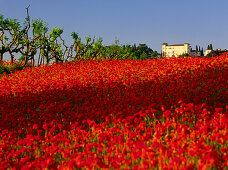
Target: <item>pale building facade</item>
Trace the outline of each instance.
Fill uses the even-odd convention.
[[[204,56],[208,56],[206,55],[212,52],[212,50],[205,50],[204,55]]]
[[[162,46],[162,57],[177,57],[184,54],[189,54],[190,56],[191,52],[191,48],[190,44],[186,43],[184,44],[180,44],[168,45],[167,43],[163,43]]]
[[[190,52],[191,56],[200,56],[201,54],[201,52],[196,52],[196,50],[191,50],[191,54]]]

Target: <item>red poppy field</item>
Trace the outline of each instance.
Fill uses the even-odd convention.
[[[0,81],[0,168],[6,169],[145,169],[227,169],[228,163],[228,53],[210,58],[175,58],[155,60],[94,60],[82,61],[31,68],[16,72],[10,75],[3,76]]]

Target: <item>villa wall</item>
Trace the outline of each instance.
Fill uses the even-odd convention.
[[[191,49],[190,48],[190,44],[187,43],[183,44],[167,45],[169,44],[166,43],[162,44],[162,57],[178,57],[180,55],[187,54],[185,53],[190,54]]]

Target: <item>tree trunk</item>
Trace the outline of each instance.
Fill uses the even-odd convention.
[[[10,52],[9,51],[11,58],[11,64],[12,64],[14,59],[14,55]]]
[[[39,67],[40,59],[40,52],[39,55],[37,64]]]
[[[54,57],[54,63],[57,63],[58,61],[56,57]]]
[[[33,68],[35,65],[35,60],[33,55]]]
[[[3,54],[4,53],[0,52],[0,61],[3,61]]]
[[[25,67],[28,61],[28,56],[29,55],[25,54],[24,63],[23,67]]]

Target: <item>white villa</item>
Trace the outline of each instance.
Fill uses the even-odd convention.
[[[204,55],[204,56],[208,56],[206,55],[212,52],[212,50],[205,50]]]
[[[186,43],[184,44],[180,44],[168,45],[167,43],[163,43],[162,46],[162,57],[178,57],[180,55],[187,54],[191,54],[191,48],[190,44]]]

